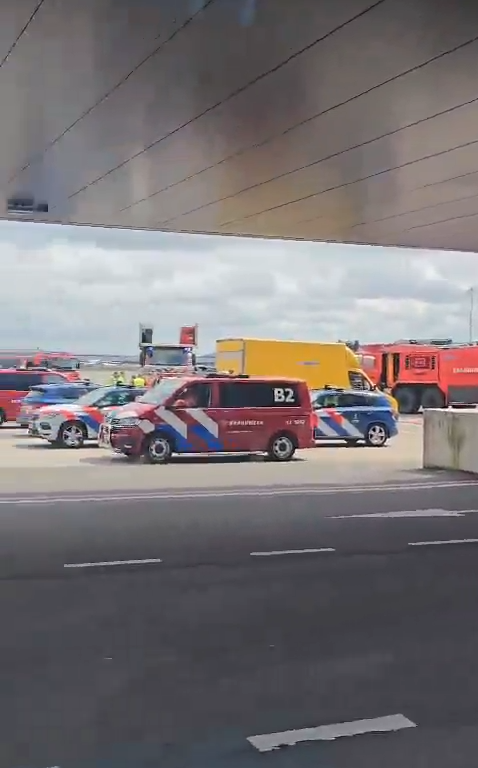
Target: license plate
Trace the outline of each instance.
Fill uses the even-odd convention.
[[[105,447],[110,447],[110,428],[105,425],[100,426],[99,439],[99,445]]]

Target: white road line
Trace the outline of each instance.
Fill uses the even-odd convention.
[[[470,538],[468,539],[455,539],[445,540],[429,541],[409,542],[408,545],[417,547],[420,546],[433,546],[446,545],[469,544],[478,544],[478,539]]]
[[[153,564],[163,563],[161,559],[144,559],[140,560],[133,560],[111,561],[96,562],[76,563],[72,563],[64,564],[64,568],[78,569],[85,568],[107,567],[114,566],[134,565]]]
[[[289,731],[248,737],[248,741],[260,752],[266,752],[278,749],[283,746],[294,746],[299,743],[313,741],[330,741],[338,738],[373,733],[380,733],[393,732],[404,729],[418,727],[411,720],[400,714],[370,719],[360,720]]]
[[[335,549],[331,548],[320,548],[316,549],[297,549],[289,550],[271,551],[267,551],[251,552],[250,555],[252,557],[266,557],[286,555],[306,554],[319,553],[326,553],[335,552]]]
[[[399,511],[394,511],[374,513],[369,513],[346,515],[336,515],[328,517],[328,519],[354,519],[358,518],[362,519],[391,518],[407,518],[452,517],[460,517],[472,513],[477,513],[478,510],[455,510],[433,509],[423,509],[421,510]]]
[[[409,492],[426,489],[478,487],[478,480],[473,481],[458,481],[431,482],[412,484],[358,485],[340,485],[327,487],[289,486],[270,488],[264,488],[260,486],[243,490],[237,489],[217,489],[205,491],[200,489],[184,491],[154,491],[150,493],[126,493],[122,495],[114,494],[109,495],[61,496],[19,497],[0,498],[0,505],[73,504],[130,502],[135,501],[162,500],[174,501],[234,497],[272,497],[304,495],[359,494],[394,491]]]

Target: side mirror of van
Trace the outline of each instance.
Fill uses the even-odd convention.
[[[172,403],[172,407],[177,408],[187,408],[187,402],[183,399],[178,399]]]

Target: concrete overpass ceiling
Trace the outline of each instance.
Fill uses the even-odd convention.
[[[2,0],[0,11],[0,82],[0,182],[3,199],[23,192],[49,204],[49,213],[42,220],[170,230],[478,250],[478,34],[478,4],[470,0],[450,4],[448,0],[230,0]]]

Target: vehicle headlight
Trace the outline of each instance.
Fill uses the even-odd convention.
[[[133,427],[139,424],[140,419],[136,417],[132,417],[120,418],[116,417],[114,420],[116,425],[119,427]]]

